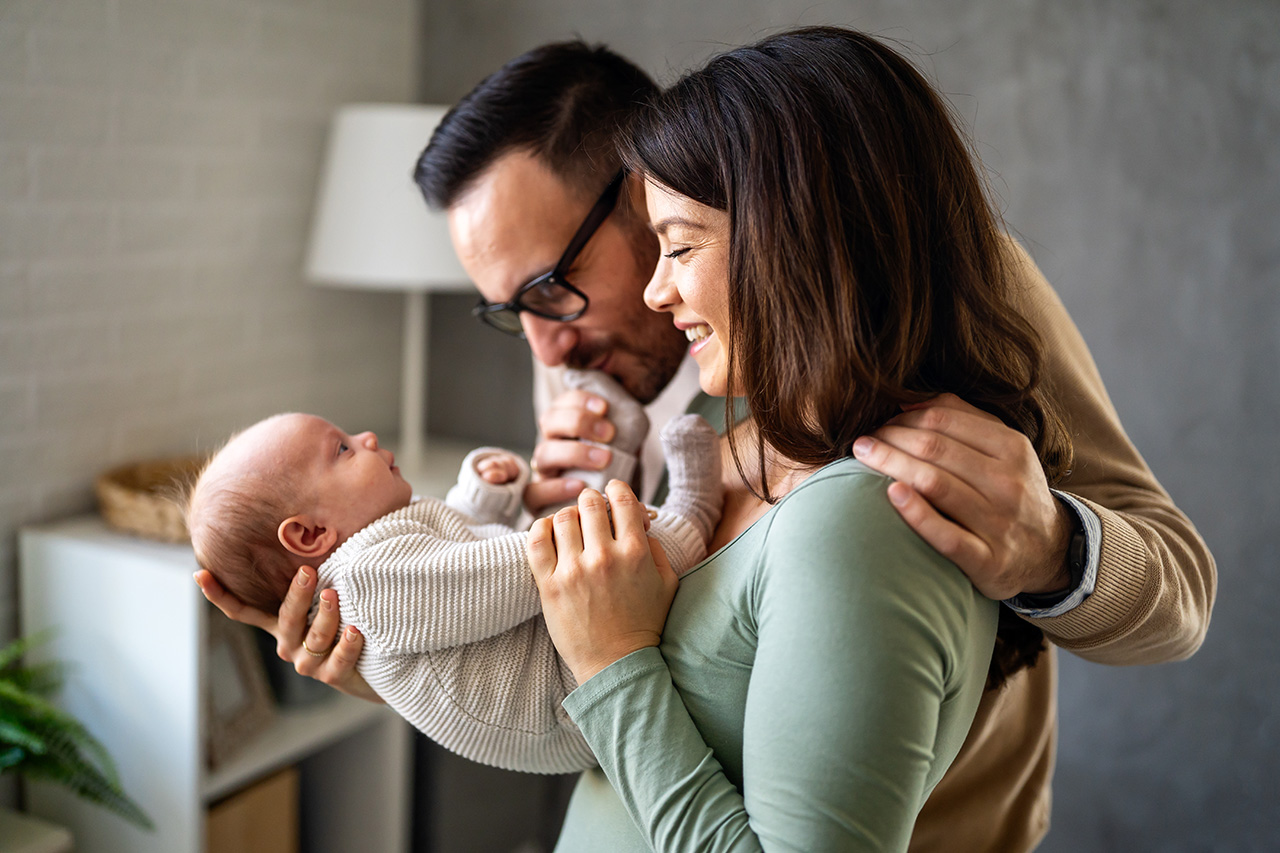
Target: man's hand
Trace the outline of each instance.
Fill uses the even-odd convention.
[[[604,443],[612,441],[616,432],[615,425],[607,418],[608,402],[599,396],[579,390],[570,390],[560,395],[542,415],[539,421],[541,439],[534,451],[532,462],[534,475],[524,494],[525,504],[531,514],[538,515],[541,509],[574,499],[586,485],[581,479],[562,477],[563,472],[574,469],[603,470],[609,463],[613,454],[608,450],[585,443],[582,439]]]
[[[194,578],[207,599],[229,618],[264,630],[276,639],[278,657],[292,663],[299,674],[313,678],[346,694],[377,703],[383,701],[354,669],[363,646],[363,638],[354,627],[349,627],[335,644],[335,636],[339,623],[337,593],[326,589],[321,595],[322,604],[316,619],[309,629],[306,623],[316,577],[314,568],[301,567],[276,616],[246,605],[228,591],[206,570],[197,571]]]
[[[854,454],[860,461],[897,481],[889,486],[889,496],[902,517],[926,541],[961,568],[981,593],[999,601],[1023,593],[1048,593],[1066,589],[1070,582],[1066,553],[1071,533],[1070,511],[1050,491],[1038,459],[1027,437],[950,393],[926,402],[910,407],[871,435],[855,441]]]

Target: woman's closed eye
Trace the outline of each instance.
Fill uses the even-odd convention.
[[[692,247],[683,247],[675,249],[663,254],[665,258],[674,259],[679,257],[690,251]]]

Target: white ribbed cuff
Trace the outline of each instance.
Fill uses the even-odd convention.
[[[523,493],[531,477],[531,473],[527,462],[518,455],[500,448],[482,447],[471,451],[464,460],[460,469],[457,484],[450,489],[446,499],[448,505],[480,523],[496,523],[513,526],[523,509]],[[516,460],[519,470],[517,478],[509,483],[499,484],[490,483],[480,476],[476,467],[483,458],[494,453],[508,454]]]

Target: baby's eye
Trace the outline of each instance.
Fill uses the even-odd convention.
[[[339,443],[339,455],[348,451],[349,449],[348,445],[343,443]]]

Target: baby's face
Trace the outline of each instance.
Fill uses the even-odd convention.
[[[412,486],[404,480],[391,452],[380,447],[373,432],[349,435],[322,418],[304,414],[288,414],[268,421],[272,427],[262,440],[273,448],[298,476],[315,503],[302,511],[312,512],[321,523],[336,530],[340,542],[383,515],[407,506],[412,498]]]

